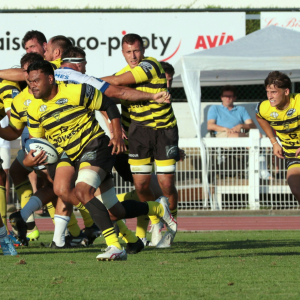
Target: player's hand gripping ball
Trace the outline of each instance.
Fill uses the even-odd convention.
[[[45,151],[45,155],[47,155],[47,159],[46,159],[45,163],[52,164],[56,163],[58,159],[58,153],[55,147],[49,142],[45,139],[39,138],[31,138],[26,141],[25,148],[26,153],[29,153],[31,149],[32,150],[37,150],[33,153],[33,157],[34,156],[38,155],[41,151]]]

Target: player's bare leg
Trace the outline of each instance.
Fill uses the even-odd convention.
[[[153,192],[150,188],[151,174],[147,175],[139,174],[133,174],[134,183],[137,194],[141,202],[152,201],[156,200],[155,199]]]

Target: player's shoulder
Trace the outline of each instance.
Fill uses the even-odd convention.
[[[83,87],[87,84],[71,84],[73,83],[69,84],[70,83],[66,84],[60,84],[59,87],[59,93],[77,93],[81,91],[81,90],[86,87]]]
[[[20,91],[20,87],[18,83],[16,82],[3,79],[0,78],[0,88],[2,89],[6,87],[9,89],[14,89],[14,88],[18,90],[19,91]]]
[[[59,58],[53,61],[49,61],[49,62],[52,66],[54,70],[58,69],[58,67],[59,69],[62,63],[62,60]]]
[[[18,94],[14,97],[13,102],[15,103],[25,101],[29,99],[30,99],[30,102],[34,97],[33,95],[29,93],[28,88],[27,86],[25,89],[24,89]]]
[[[143,62],[152,62],[158,65],[160,65],[159,61],[153,57],[147,56],[148,57],[144,57],[142,61],[141,60],[141,64]]]
[[[256,113],[258,113],[262,114],[271,107],[269,100],[264,100],[260,102],[259,102],[256,107]]]
[[[81,100],[88,96],[91,92],[95,90],[95,88],[87,84],[83,83],[84,84],[61,84],[58,86],[59,90],[56,99],[57,97],[69,99],[69,102],[74,102],[76,103]]]
[[[156,58],[150,57],[144,57],[140,63],[139,62],[139,66],[143,68],[145,67],[149,69],[152,69],[154,67],[155,70],[162,70],[162,67],[158,60],[154,59]]]
[[[299,101],[300,99],[300,93],[291,93],[290,96],[291,101],[292,100]]]

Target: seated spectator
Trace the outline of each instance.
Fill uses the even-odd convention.
[[[222,105],[213,105],[209,108],[208,115],[207,129],[210,131],[215,131],[216,137],[222,138],[229,137],[247,137],[250,129],[257,128],[244,106],[234,106],[234,102],[236,99],[236,91],[235,87],[230,85],[225,85],[221,90],[221,97]],[[261,153],[259,157],[260,169],[260,178],[265,180],[272,179],[271,175],[267,168],[265,154]]]
[[[234,86],[226,85],[221,90],[221,97],[222,105],[214,105],[209,108],[208,114],[208,118],[207,129],[210,131],[215,131],[216,137],[245,137],[249,134],[240,131],[248,131],[252,128],[256,128],[256,126],[249,115],[247,111],[244,107],[240,106],[234,106],[234,102],[236,99],[236,90]]]

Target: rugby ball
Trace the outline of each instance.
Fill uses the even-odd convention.
[[[30,150],[35,150],[37,151],[33,153],[33,157],[34,156],[38,155],[41,151],[45,151],[47,156],[45,163],[52,164],[56,163],[58,160],[58,153],[55,147],[49,142],[45,139],[39,138],[31,138],[26,141],[25,146],[25,150],[27,154],[28,152],[29,154]]]

